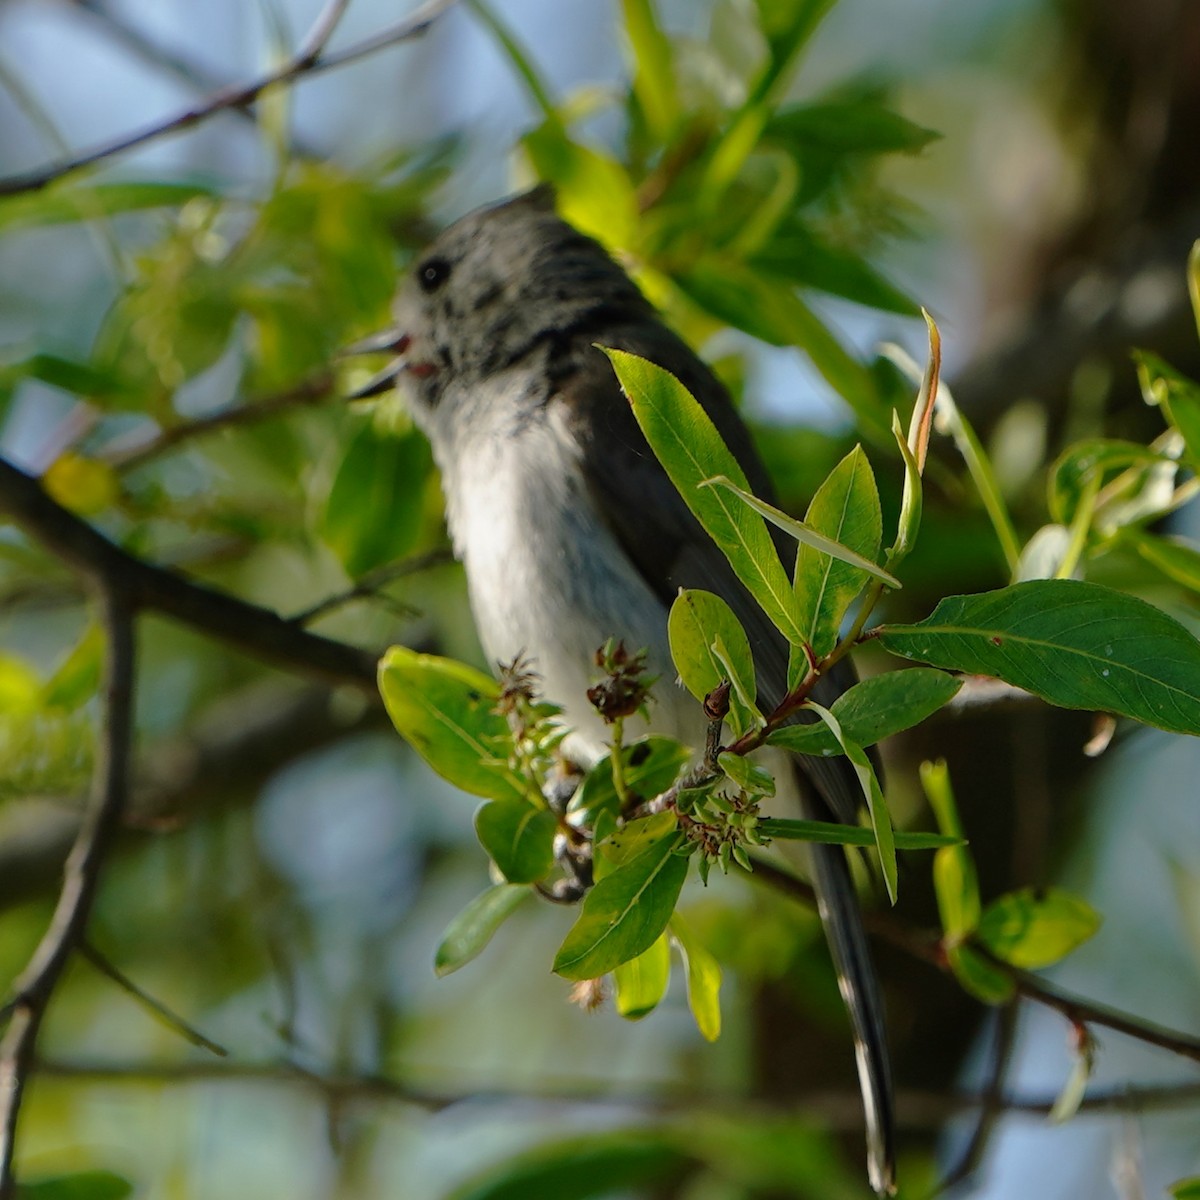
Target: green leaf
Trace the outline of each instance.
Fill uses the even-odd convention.
[[[479,841],[506,880],[514,884],[533,883],[545,877],[554,865],[554,837],[558,826],[554,813],[545,808],[538,808],[523,800],[490,801],[479,808],[475,816],[474,823]]]
[[[722,978],[721,968],[715,957],[698,939],[688,923],[676,911],[669,923],[669,928],[682,953],[687,981],[688,1002],[699,1031],[706,1040],[713,1042],[720,1036],[721,1018],[719,994]]]
[[[96,400],[108,400],[124,397],[130,388],[128,382],[112,371],[100,368],[93,364],[81,362],[50,353],[37,353],[26,358],[0,367],[0,386],[10,386],[25,378],[35,379],[68,393]]]
[[[1011,999],[1015,992],[1015,982],[969,945],[951,944],[946,947],[947,960],[954,974],[964,989],[984,1003],[996,1005],[1005,1003]]]
[[[676,814],[668,810],[630,821],[603,837],[596,836],[594,859],[597,880],[601,879],[614,868],[625,864],[642,854],[664,839],[673,838],[677,830]]]
[[[613,972],[616,995],[616,1007],[619,1014],[627,1019],[636,1020],[648,1015],[659,1004],[666,992],[670,977],[670,951],[668,938],[665,933],[658,937],[646,951],[634,958],[617,966]]]
[[[669,789],[691,758],[689,750],[673,739],[657,735],[650,735],[623,745],[622,753],[627,791],[647,801]],[[584,824],[593,825],[598,812],[606,811],[619,816],[620,802],[613,783],[611,752],[601,757],[590,769],[568,805],[568,813],[582,814]]]
[[[761,818],[756,829],[765,837],[783,840],[797,840],[828,844],[871,846],[875,845],[875,836],[872,830],[859,826],[853,826],[838,822],[826,822],[776,818]],[[924,831],[893,831],[896,850],[928,850],[961,844],[961,837]]]
[[[950,945],[958,945],[976,929],[980,916],[981,902],[974,861],[968,848],[961,844],[937,850],[933,865],[933,879],[942,927]],[[962,840],[963,832],[954,798],[946,761],[922,763],[920,770],[921,782],[942,834]]]
[[[896,578],[875,563],[823,534],[819,531],[792,517],[723,476],[718,476],[704,482],[703,486],[720,487],[736,495],[741,501],[766,518],[770,523],[783,530],[797,540],[800,544],[808,546],[878,578],[892,587],[898,588],[902,585]]]
[[[754,695],[754,665],[748,637],[733,611],[722,598],[712,593],[696,589],[684,589],[678,594],[671,607],[668,619],[668,636],[674,665],[684,686],[700,702],[725,679],[736,673],[742,682],[730,695],[729,723],[735,737],[763,723],[756,707],[748,707],[743,699],[744,694]],[[714,645],[719,643],[723,650],[721,657],[714,652]]]
[[[813,147],[845,153],[877,154],[891,152],[916,153],[942,135],[920,126],[895,113],[877,101],[859,100],[842,103],[825,103],[791,106],[780,109],[769,121],[765,131],[766,135],[802,147]]]
[[[107,1171],[85,1171],[67,1175],[22,1181],[16,1186],[15,1200],[121,1200],[133,1194],[135,1188],[128,1180]]]
[[[1180,432],[1184,440],[1188,455],[1193,464],[1200,463],[1200,385],[1178,371],[1157,355],[1144,351],[1135,351],[1133,355],[1143,396],[1147,403],[1161,408],[1165,419]]]
[[[659,23],[651,0],[621,0],[625,31],[635,62],[632,88],[654,141],[665,142],[678,121],[679,109],[673,58],[674,52],[670,38],[665,35]]]
[[[941,671],[923,668],[886,672],[854,684],[833,703],[831,710],[849,739],[861,746],[869,746],[920,723],[944,706],[960,690],[961,682]],[[769,733],[767,741],[797,753],[824,756],[841,753],[839,744],[827,727],[819,723],[789,725]]]
[[[1127,527],[1121,531],[1120,540],[1132,546],[1140,556],[1168,578],[1194,591],[1200,592],[1200,548],[1181,537],[1156,535],[1134,527]]]
[[[748,103],[757,104],[764,99],[781,83],[793,61],[807,43],[836,0],[756,0],[760,26],[768,44],[769,58],[752,89]]]
[[[206,183],[127,182],[61,186],[41,191],[0,198],[0,229],[6,230],[87,221],[120,213],[156,208],[180,206],[197,197],[218,197],[218,191]]]
[[[751,761],[747,756],[726,751],[719,754],[718,763],[728,778],[744,791],[770,796],[774,796],[776,788],[774,778],[767,769]]]
[[[360,428],[350,442],[330,490],[321,521],[320,533],[324,541],[333,549],[352,578],[410,552],[422,528],[424,490],[431,463],[427,440],[413,430],[399,437],[380,435],[369,421]]]
[[[871,308],[911,316],[919,315],[919,308],[915,303],[869,265],[863,258],[849,250],[834,246],[822,240],[809,228],[794,222],[773,235],[749,260],[755,269],[774,277],[784,279],[794,286],[811,288],[848,299]]]
[[[804,706],[815,712],[831,731],[854,769],[869,810],[881,867],[889,898],[894,904],[897,896],[898,882],[894,836],[890,814],[872,763],[862,747],[847,738],[838,720],[832,712],[810,700]]]
[[[1084,1098],[1094,1065],[1094,1053],[1090,1049],[1075,1053],[1072,1067],[1047,1117],[1049,1123],[1060,1124],[1068,1120],[1076,1114]]]
[[[692,1156],[675,1147],[667,1131],[632,1129],[578,1135],[535,1147],[499,1163],[493,1163],[447,1195],[444,1200],[588,1200],[636,1191],[646,1192],[664,1186],[681,1177],[691,1163]]]
[[[441,657],[418,653],[406,647],[394,646],[385,653],[379,667],[379,684],[387,712],[396,728],[436,773],[469,793],[494,799],[527,801],[525,788],[501,756],[512,740],[506,720],[494,710],[500,692],[498,683],[470,666]]]
[[[1094,909],[1080,898],[1062,890],[1026,888],[997,898],[985,908],[975,932],[978,939],[995,957],[1020,968],[1039,969],[1056,963],[1096,933],[1101,919]]]
[[[854,358],[789,286],[775,279],[771,279],[737,261],[709,256],[675,277],[680,288],[711,315],[773,345],[798,347],[808,355],[817,370],[851,408],[865,429],[882,438],[888,428],[875,379],[867,367]],[[725,473],[740,483],[734,474],[714,469],[706,478]]]
[[[533,894],[530,888],[511,884],[501,884],[490,887],[475,898],[450,922],[436,951],[434,966],[436,975],[441,977],[455,972],[480,954],[506,919]]]
[[[882,537],[882,522],[878,493],[870,464],[860,446],[855,446],[818,488],[804,517],[808,527],[843,545],[873,563],[878,554]],[[867,580],[866,572],[843,558],[834,557],[809,542],[801,542],[797,556],[794,583],[802,624],[814,653],[819,659],[829,653],[837,642],[840,625],[848,607]],[[793,684],[803,677],[799,662],[789,671]]]
[[[905,466],[901,505],[895,540],[885,556],[889,566],[897,566],[910,552],[918,534],[923,513],[923,489],[921,468],[916,456],[910,446],[901,426],[897,412],[892,412],[892,432]]]
[[[729,561],[738,576],[776,626],[792,642],[799,636],[791,587],[763,518],[722,489],[701,487],[702,482],[722,474],[748,490],[746,477],[704,410],[676,378],[660,367],[625,351],[605,349],[647,441],[687,505]]]
[[[1038,580],[974,596],[955,596],[942,600],[928,618],[913,625],[881,627],[880,642],[892,653],[947,668],[993,676],[1063,707],[1107,711],[1173,732],[1200,734],[1200,644],[1183,626],[1160,610],[1137,598],[1094,584],[1069,580]]]
[[[553,970],[568,979],[579,980],[598,977],[647,950],[665,929],[686,877],[689,859],[674,852],[683,841],[681,834],[660,839],[601,879],[586,896],[580,917],[567,936],[554,961]]]
[[[1200,1200],[1200,1175],[1179,1180],[1169,1186],[1167,1190],[1174,1200]],[[1200,299],[1197,303],[1198,314],[1197,319],[1200,323]]]
[[[639,218],[636,191],[625,167],[615,159],[570,139],[557,121],[548,121],[521,140],[538,176],[555,184],[556,209],[566,221],[611,249],[627,248],[635,239]]]
[[[42,691],[42,702],[46,707],[73,711],[95,695],[99,686],[105,650],[105,638],[99,624],[90,623],[80,639],[58,666],[44,685]]]
[[[1149,467],[1173,461],[1143,444],[1115,439],[1090,439],[1073,444],[1061,455],[1052,468],[1049,486],[1049,508],[1056,521],[1070,525],[1089,484],[1096,478],[1112,472],[1136,466]]]

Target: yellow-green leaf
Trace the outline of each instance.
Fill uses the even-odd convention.
[[[467,792],[493,799],[516,799],[526,803],[527,793],[521,782],[507,766],[505,750],[511,737],[506,720],[495,711],[500,687],[494,680],[466,664],[396,646],[387,651],[379,665],[379,684],[387,712],[398,731],[439,775]]]

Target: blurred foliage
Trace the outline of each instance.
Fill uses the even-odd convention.
[[[753,1097],[781,1031],[757,1024],[780,993],[805,1038],[796,1074],[848,1082],[848,1040],[814,916],[733,880],[682,889],[681,917],[632,939],[640,966],[618,978],[615,1008],[641,1025],[586,1019],[547,991],[546,958],[576,914],[518,902],[529,890],[487,880],[465,802],[404,756],[395,741],[341,735],[362,716],[360,699],[334,693],[322,707],[319,739],[302,723],[271,753],[237,754],[267,707],[284,709],[296,690],[262,691],[267,670],[197,635],[145,620],[140,628],[140,769],[129,831],[106,877],[91,935],[123,970],[235,1052],[227,1078],[84,965],[70,973],[46,1025],[44,1058],[100,1065],[96,1080],[37,1076],[22,1126],[22,1197],[395,1195],[472,1197],[649,1194],[710,1198],[859,1195],[858,1174],[832,1132],[800,1118],[708,1113],[579,1127],[558,1092]],[[0,421],[50,495],[129,550],[291,616],[323,603],[318,630],[372,648],[437,639],[455,656],[472,655],[456,571],[407,572],[404,564],[445,548],[430,453],[391,398],[353,412],[335,397],[365,382],[367,372],[338,351],[386,322],[397,273],[440,220],[469,161],[470,131],[349,165],[287,151],[278,94],[264,136],[272,168],[255,187],[223,177],[156,177],[118,165],[0,200],[0,238],[7,247],[84,227],[108,248],[84,345],[49,312],[24,319],[16,342],[0,348]],[[538,115],[512,151],[520,182],[552,181],[564,216],[603,241],[740,396],[755,342],[800,349],[846,406],[854,432],[759,428],[760,442],[786,508],[798,512],[860,439],[871,449],[878,495],[867,524],[895,531],[904,505],[905,460],[891,432],[892,410],[911,407],[914,386],[886,355],[863,361],[829,324],[829,297],[904,318],[918,307],[877,265],[880,249],[910,230],[915,212],[887,183],[890,160],[920,154],[938,135],[903,116],[895,89],[860,78],[805,92],[805,54],[834,0],[718,1],[700,32],[667,31],[652,0],[622,0],[619,15],[628,71],[620,87],[557,97],[496,9],[472,5],[531,94]],[[934,597],[1030,579],[1088,577],[1193,613],[1200,588],[1200,548],[1161,525],[1193,497],[1200,454],[1200,387],[1148,350],[1137,357],[1138,379],[1164,430],[1150,446],[1110,437],[1099,427],[1071,446],[1054,444],[1044,414],[1022,409],[982,446],[960,415],[944,409],[926,468],[922,528],[891,611],[899,619],[925,616]],[[102,643],[72,579],[42,548],[0,530],[0,883],[9,906],[0,925],[0,978],[16,977],[46,921],[58,866],[23,869],[79,810],[93,762]],[[1093,929],[1095,913],[1057,892],[982,897],[972,856],[999,852],[984,842],[966,851],[947,776],[933,767],[923,782],[946,840],[935,852],[934,887],[953,967],[965,988],[992,1002],[1009,992],[989,955],[1027,967],[1063,955]],[[503,760],[489,766],[484,843],[510,846],[531,797]],[[668,746],[628,744],[625,782],[649,786],[679,765]],[[532,1093],[525,1110],[421,1112],[473,1091]],[[507,864],[508,878],[540,878],[553,830],[544,820]],[[611,761],[579,795],[597,814],[614,809]],[[164,1080],[104,1081],[112,1065],[164,1065]],[[664,867],[661,830],[648,830],[629,860]],[[868,745],[874,736],[834,706],[842,735]],[[668,936],[684,953],[686,981],[669,982]],[[17,279],[5,285],[5,313],[22,300]],[[478,760],[455,782],[477,792]]]

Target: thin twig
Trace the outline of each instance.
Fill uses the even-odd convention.
[[[447,547],[439,547],[424,553],[392,563],[385,564],[367,573],[352,587],[329,597],[289,618],[295,624],[306,625],[353,601],[374,596],[384,586],[399,579],[439,566],[454,562],[453,552]]]
[[[328,0],[318,15],[296,54],[295,59],[298,64],[311,67],[319,58],[348,8],[350,0]]]
[[[320,403],[330,395],[334,386],[334,378],[323,372],[298,383],[289,389],[270,396],[225,408],[195,419],[165,428],[150,440],[135,445],[119,444],[110,447],[100,455],[112,465],[121,469],[132,469],[188,442],[220,431],[247,426],[284,415],[296,409]]]
[[[298,1086],[346,1099],[410,1105],[434,1112],[462,1102],[527,1100],[562,1104],[611,1105],[628,1110],[632,1105],[662,1113],[702,1111],[731,1107],[744,1116],[748,1110],[777,1113],[782,1105],[737,1093],[707,1091],[700,1097],[690,1083],[634,1090],[615,1086],[611,1080],[544,1080],[538,1085],[517,1089],[468,1084],[451,1091],[417,1088],[398,1079],[377,1075],[335,1074],[284,1063],[223,1062],[204,1061],[163,1064],[109,1064],[40,1059],[38,1072],[47,1077],[102,1084],[139,1086],[149,1084],[185,1086],[195,1083],[267,1083],[285,1087]],[[1112,1089],[1086,1096],[1080,1107],[1081,1114],[1140,1113],[1186,1107],[1200,1103],[1200,1083]],[[935,1131],[951,1118],[989,1102],[984,1092],[949,1092],[902,1089],[897,1093],[897,1123],[910,1130]],[[781,1107],[790,1114],[812,1112],[828,1127],[853,1127],[861,1122],[861,1098],[857,1090],[814,1089],[811,1093],[790,1097]],[[1004,1112],[1040,1117],[1050,1113],[1055,1098],[1033,1094],[1002,1097],[999,1105]]]
[[[1020,995],[1059,1012],[1068,1020],[1085,1026],[1096,1025],[1111,1029],[1130,1037],[1200,1063],[1200,1037],[1175,1030],[1104,1004],[1071,994],[1028,972],[999,963],[1013,980]]]
[[[987,1081],[981,1093],[978,1116],[970,1138],[957,1163],[941,1181],[936,1194],[948,1192],[972,1175],[978,1168],[999,1118],[1006,1109],[1004,1087],[1015,1041],[1018,1006],[1010,1001],[996,1013],[996,1033],[992,1064]]]
[[[189,1042],[220,1057],[228,1057],[229,1051],[202,1033],[156,998],[135,983],[89,942],[85,940],[78,945],[79,955],[85,959],[98,971],[131,996],[158,1019]]]
[[[0,1047],[0,1200],[9,1200],[15,1193],[13,1165],[17,1124],[24,1090],[33,1063],[39,1027],[70,956],[83,939],[105,854],[116,830],[127,795],[133,732],[133,697],[135,658],[132,606],[115,579],[107,579],[100,589],[101,619],[109,647],[106,670],[104,730],[97,756],[94,791],[87,813],[65,865],[63,885],[53,917],[32,958],[16,982],[10,1022]]]
[[[70,174],[168,135],[193,127],[224,111],[242,108],[254,101],[268,88],[350,63],[384,48],[413,38],[423,33],[456,0],[429,0],[405,19],[337,53],[319,56],[311,62],[306,59],[303,51],[272,71],[248,84],[222,89],[172,117],[137,132],[124,135],[79,154],[28,172],[0,178],[0,196],[37,191]],[[317,22],[325,21],[330,5]],[[306,35],[305,46],[312,36]]]
[[[1159,1047],[1200,1063],[1200,1037],[1163,1026],[1107,1005],[1068,993],[1038,976],[992,958],[993,964],[1013,981],[1017,993],[1024,998],[1059,1012],[1070,1021],[1084,1026],[1097,1025],[1117,1031],[1142,1042]],[[864,913],[864,923],[868,931],[948,974],[952,972],[938,935],[906,924],[885,911],[873,910]],[[784,868],[760,855],[752,856],[753,870],[750,877],[809,906],[816,906],[815,894],[811,886]],[[976,946],[978,952],[986,954],[984,947]]]

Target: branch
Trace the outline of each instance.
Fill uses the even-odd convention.
[[[98,1084],[187,1086],[196,1083],[263,1083],[312,1089],[327,1098],[399,1103],[437,1113],[466,1099],[495,1101],[534,1100],[559,1104],[610,1105],[626,1111],[632,1106],[667,1113],[731,1108],[743,1116],[751,1109],[764,1112],[810,1113],[829,1129],[855,1129],[861,1124],[861,1098],[857,1089],[816,1089],[778,1104],[733,1092],[697,1094],[694,1085],[662,1086],[637,1091],[614,1087],[612,1081],[574,1078],[559,1085],[553,1081],[523,1089],[467,1087],[455,1091],[417,1089],[399,1080],[376,1074],[340,1074],[303,1068],[289,1063],[217,1062],[211,1060],[170,1064],[108,1064],[41,1059],[37,1068],[44,1076]],[[1191,1106],[1200,1102],[1200,1084],[1175,1084],[1105,1090],[1082,1100],[1080,1113],[1140,1113]],[[897,1123],[910,1130],[938,1131],[948,1119],[988,1104],[986,1092],[938,1092],[902,1088],[897,1094]],[[1002,1097],[998,1103],[1001,1111],[1046,1116],[1053,1108],[1055,1098],[1033,1094]]]
[[[323,55],[325,39],[330,35],[344,6],[343,0],[329,0],[298,52],[280,67],[248,84],[221,89],[203,101],[159,123],[134,133],[127,134],[70,158],[27,172],[0,178],[0,196],[38,191],[61,178],[162,137],[193,127],[224,111],[243,108],[256,100],[267,88],[350,63],[386,47],[412,39],[423,33],[456,0],[429,0],[402,21],[335,54]]]
[[[124,438],[116,440],[102,455],[105,461],[122,470],[135,468],[187,442],[219,431],[251,425],[283,415],[295,409],[319,403],[329,397],[335,382],[329,373],[320,373],[300,382],[286,390],[264,398],[224,408],[201,417],[164,428],[151,439],[131,444]]]
[[[1012,980],[1019,996],[1059,1012],[1070,1021],[1082,1025],[1099,1025],[1200,1063],[1200,1037],[1166,1027],[1112,1007],[1071,994],[1037,976],[989,956],[991,962]],[[943,950],[940,935],[908,925],[886,911],[864,912],[864,923],[868,931],[947,974],[953,973]],[[751,878],[814,908],[816,900],[812,887],[775,863],[760,856],[753,856]]]
[[[229,1051],[209,1038],[156,998],[139,986],[86,940],[79,944],[78,951],[95,969],[127,993],[163,1024],[192,1044],[222,1058],[228,1057]]]
[[[1200,1063],[1200,1037],[1177,1031],[1115,1008],[1071,994],[1032,974],[993,959],[1012,979],[1019,995],[1057,1011],[1074,1024],[1102,1026]]]
[[[73,950],[82,942],[106,851],[116,831],[127,794],[133,732],[133,696],[135,653],[133,631],[133,606],[114,580],[106,580],[100,591],[102,621],[109,645],[106,670],[104,729],[97,760],[93,798],[66,863],[63,885],[53,917],[31,960],[15,984],[9,1026],[0,1045],[0,1200],[9,1200],[14,1194],[13,1162],[16,1130],[24,1089],[33,1061],[39,1028],[54,991]]]
[[[7,514],[46,549],[91,580],[107,585],[111,581],[119,584],[127,603],[134,609],[147,608],[179,620],[262,661],[337,683],[355,684],[375,695],[376,656],[359,648],[313,634],[277,614],[148,563],[124,551],[52,499],[36,480],[0,457],[0,514]]]
[[[376,596],[386,585],[402,578],[455,562],[453,554],[449,547],[436,547],[431,550],[394,562],[385,564],[366,573],[351,587],[342,592],[334,594],[289,618],[293,622],[300,625],[306,625],[351,602]]]
[[[230,86],[198,63],[154,41],[134,25],[127,22],[100,0],[68,0],[72,5],[98,22],[110,36],[127,51],[151,66],[166,72],[197,92],[216,92]],[[248,102],[231,110],[252,123],[258,119],[253,104]],[[316,151],[294,140],[291,148],[302,157],[315,157]]]

